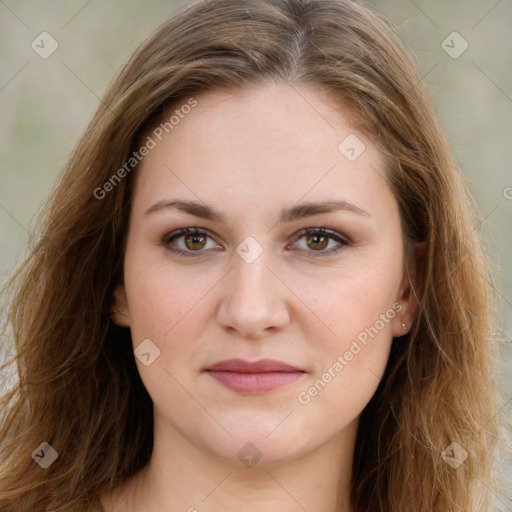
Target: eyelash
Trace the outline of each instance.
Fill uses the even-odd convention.
[[[337,253],[346,247],[351,245],[350,240],[337,232],[323,227],[316,227],[314,228],[305,228],[299,231],[295,235],[295,243],[303,237],[309,235],[317,235],[324,236],[341,244],[333,249],[327,250],[312,251],[307,251],[313,257],[325,257]],[[171,242],[183,236],[192,235],[201,235],[209,237],[208,231],[202,228],[192,227],[194,228],[183,228],[172,232],[166,235],[162,239],[162,244],[166,246],[172,252],[188,257],[196,257],[205,251],[201,250],[195,251],[190,250],[186,251],[171,246]]]

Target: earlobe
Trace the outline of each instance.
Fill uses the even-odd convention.
[[[115,288],[112,295],[112,304],[110,309],[110,313],[112,321],[117,325],[123,327],[130,327],[130,322],[129,309],[124,285],[118,284]]]
[[[398,313],[393,320],[392,327],[392,333],[393,337],[400,337],[406,335],[409,331],[412,325],[417,304],[409,280],[406,275],[401,287],[399,297],[397,301],[401,307]]]
[[[405,271],[397,300],[402,307],[400,311],[395,318],[393,324],[393,336],[398,337],[403,336],[409,332],[412,326],[418,306],[418,301],[421,297],[423,286],[425,264],[426,242],[422,242],[413,245],[412,255],[411,256],[410,275]]]

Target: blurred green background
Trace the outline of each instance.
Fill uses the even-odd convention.
[[[155,0],[136,1],[100,0],[0,0],[0,255],[0,282],[4,282],[21,261],[26,250],[28,235],[36,215],[98,104],[107,86],[135,49],[154,28],[187,2]],[[389,20],[410,50],[414,52],[436,102],[458,160],[479,206],[482,220],[476,228],[481,232],[492,260],[498,285],[496,292],[502,320],[496,337],[502,339],[501,373],[506,392],[501,404],[504,415],[512,418],[512,353],[510,342],[512,327],[512,176],[511,167],[512,73],[511,0],[454,0],[447,2],[420,0],[374,0],[363,3]],[[44,30],[57,41],[58,49],[46,59],[41,58],[30,45]],[[453,58],[464,42],[460,39],[446,38],[455,31],[460,34],[469,47],[459,57]],[[512,466],[508,460],[503,471],[512,474]]]

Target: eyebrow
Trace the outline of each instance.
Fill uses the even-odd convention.
[[[339,211],[346,211],[357,215],[370,217],[369,213],[358,206],[354,203],[346,200],[329,200],[321,202],[311,202],[303,203],[281,211],[279,222],[290,222],[302,219],[311,216]],[[158,202],[145,211],[144,216],[149,215],[154,213],[171,209],[175,209],[205,219],[225,223],[225,219],[223,215],[207,205],[194,201],[174,199],[172,200],[165,199]]]

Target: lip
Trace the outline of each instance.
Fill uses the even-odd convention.
[[[219,362],[203,370],[209,375],[221,384],[231,390],[236,392],[248,394],[259,394],[266,393],[291,383],[302,377],[306,372],[303,370],[278,360],[270,359],[265,359],[252,362],[241,359],[227,359]]]

